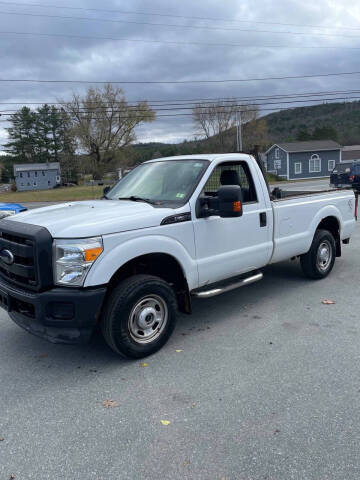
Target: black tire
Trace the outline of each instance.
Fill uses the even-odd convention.
[[[148,275],[136,275],[121,282],[111,293],[106,303],[102,318],[101,327],[105,340],[112,350],[125,357],[132,358],[141,358],[155,353],[167,342],[175,327],[177,318],[177,303],[174,291],[169,284],[157,277]],[[147,326],[140,328],[139,323]],[[160,318],[164,319],[162,324]]]
[[[333,268],[336,256],[336,244],[333,236],[329,231],[318,229],[316,232],[309,252],[300,257],[300,261],[303,272],[306,277],[313,279],[321,279],[326,277],[330,273]],[[330,257],[326,261],[326,251],[328,248]],[[325,254],[321,254],[320,248]]]

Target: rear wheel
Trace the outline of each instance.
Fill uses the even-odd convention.
[[[136,275],[123,281],[112,292],[107,302],[102,319],[102,332],[107,343],[115,352],[129,358],[141,358],[156,352],[167,342],[175,327],[177,314],[177,303],[173,289],[164,281],[158,277],[147,275]]]
[[[336,244],[333,236],[328,230],[317,230],[316,232],[309,252],[300,257],[300,261],[303,272],[308,278],[317,279],[325,278],[331,271],[334,265],[336,254]]]

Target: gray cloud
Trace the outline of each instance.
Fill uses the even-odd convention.
[[[236,43],[249,46],[235,47],[200,45],[172,45],[106,40],[0,34],[1,78],[15,78],[101,80],[177,80],[239,78],[296,75],[360,70],[358,50],[313,49],[305,48],[311,46],[360,46],[360,38],[295,36],[267,33],[195,29],[50,18],[8,15],[0,13],[0,31],[52,33],[70,35],[159,40],[172,42]],[[184,0],[174,7],[164,0],[156,0],[152,2],[109,0],[105,6],[96,0],[76,1],[76,6],[134,11],[145,11],[234,20],[240,23],[215,22],[145,15],[129,15],[112,13],[0,5],[0,12],[36,13],[55,15],[113,19],[167,24],[190,25],[259,30],[308,32],[313,33],[341,33],[360,36],[360,30],[326,30],[305,27],[241,23],[245,20],[325,26],[356,25],[359,13],[349,0],[338,5],[331,0],[321,0],[311,3],[298,0],[280,0],[275,3],[271,0],[250,1]],[[357,88],[358,77],[330,77],[298,80],[219,84],[153,85],[123,85],[128,100],[142,99],[159,100],[265,95],[324,90],[343,90]],[[76,84],[45,84],[1,83],[0,102],[47,102],[70,98],[72,91],[83,93],[88,86]],[[160,117],[153,123],[138,129],[138,140],[177,141],[193,136],[194,131],[190,117]],[[3,121],[0,125],[0,145],[6,140]],[[287,48],[265,48],[264,45],[283,45]]]

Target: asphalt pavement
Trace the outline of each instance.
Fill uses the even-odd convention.
[[[0,480],[16,479],[121,480],[292,480],[358,480],[360,476],[360,328],[359,317],[360,225],[350,244],[346,246],[331,275],[323,281],[311,281],[303,278],[297,261],[278,264],[265,269],[263,281],[212,299],[194,301],[192,316],[181,316],[172,338],[161,351],[141,362],[121,359],[109,350],[99,336],[86,346],[54,345],[32,336],[13,324],[6,313],[0,312]],[[336,301],[333,305],[322,305],[324,298]],[[114,401],[105,407],[103,401]]]

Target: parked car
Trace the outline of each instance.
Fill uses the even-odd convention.
[[[107,200],[75,202],[37,209],[0,221],[0,302],[13,320],[27,331],[56,343],[82,343],[87,341],[99,325],[107,343],[116,352],[124,356],[138,358],[154,353],[164,345],[174,330],[178,311],[191,313],[191,298],[208,298],[260,280],[263,276],[261,269],[269,264],[299,257],[304,274],[311,279],[322,279],[331,272],[336,258],[341,255],[342,243],[348,244],[355,226],[356,200],[353,190],[341,190],[330,192],[294,192],[290,195],[271,200],[263,174],[254,157],[244,154],[217,154],[173,157],[151,160],[134,169],[106,193]]]
[[[13,203],[0,203],[0,219],[19,213],[27,210],[28,209],[19,204]]]
[[[330,186],[337,188],[348,187],[352,187],[355,191],[360,192],[360,162],[355,162],[351,164],[337,164],[332,172],[330,176]]]

